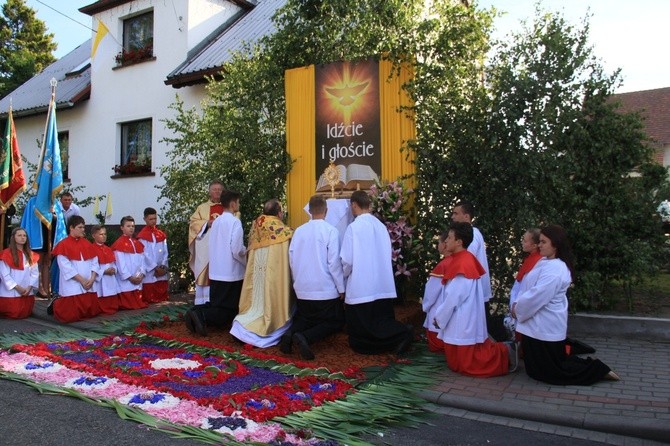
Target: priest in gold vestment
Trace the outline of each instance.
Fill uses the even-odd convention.
[[[249,238],[247,266],[240,299],[239,312],[232,325],[231,334],[241,341],[259,347],[267,347],[278,344],[281,337],[290,327],[295,301],[292,290],[288,253],[289,243],[294,231],[282,222],[283,214],[280,201],[272,199],[264,204],[263,214],[254,221]]]
[[[214,181],[210,183],[208,191],[209,195],[209,200],[199,205],[190,219],[188,243],[189,251],[189,265],[195,276],[195,304],[206,304],[209,300],[209,278],[208,231],[212,223],[223,211],[223,207],[220,202],[224,187],[220,181]]]

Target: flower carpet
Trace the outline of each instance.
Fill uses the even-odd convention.
[[[169,309],[161,318],[117,333],[102,333],[65,330],[0,339],[0,377],[28,383],[40,391],[77,397],[93,403],[114,408],[120,416],[178,436],[194,438],[210,444],[236,444],[311,445],[364,444],[359,435],[374,432],[387,423],[417,423],[420,419],[422,402],[413,391],[429,385],[432,372],[443,365],[440,359],[418,350],[412,357],[398,361],[389,357],[375,358],[379,363],[371,365],[349,351],[335,365],[300,361],[294,356],[276,354],[272,351],[237,345],[222,337],[196,338],[182,332],[181,313]]]

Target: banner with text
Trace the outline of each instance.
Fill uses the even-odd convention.
[[[315,122],[316,160],[315,164],[317,183],[316,191],[328,191],[330,187],[323,172],[332,160],[339,172],[339,182],[336,189],[368,189],[378,179],[381,172],[380,104],[379,87],[379,67],[377,61],[369,60],[358,62],[339,62],[315,66]]]

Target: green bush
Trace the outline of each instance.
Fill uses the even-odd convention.
[[[182,102],[175,102],[176,117],[166,123],[173,133],[168,165],[160,170],[166,181],[160,195],[167,200],[162,217],[169,231],[173,265],[186,272],[186,228],[189,215],[206,197],[205,188],[210,179],[220,178],[228,187],[242,192],[242,218],[246,230],[266,199],[285,196],[285,180],[292,163],[285,150],[284,70],[300,66],[376,56],[411,65],[415,76],[405,87],[412,99],[418,137],[399,150],[412,150],[415,156],[416,239],[421,246],[412,262],[420,268],[418,277],[425,277],[437,260],[432,240],[449,224],[451,209],[459,199],[473,202],[480,215],[475,221],[486,239],[497,308],[504,310],[515,272],[521,261],[519,241],[526,228],[551,223],[563,224],[571,238],[577,259],[572,296],[573,308],[598,308],[604,290],[613,279],[630,284],[655,271],[663,241],[655,211],[658,201],[655,193],[664,181],[665,169],[652,163],[652,147],[646,142],[639,115],[620,113],[610,97],[620,82],[619,73],[605,74],[589,43],[588,17],[579,27],[569,24],[559,15],[546,14],[538,9],[526,26],[499,43],[489,40],[493,13],[445,0],[433,2],[430,16],[422,13],[425,2],[417,0],[333,0],[313,1],[289,0],[275,17],[276,32],[226,65],[222,79],[208,85],[209,97],[201,113],[184,109]]]

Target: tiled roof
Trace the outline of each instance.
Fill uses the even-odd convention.
[[[631,92],[613,95],[612,99],[621,103],[620,111],[625,112],[639,112],[644,119],[645,130],[648,136],[654,140],[654,145],[658,147],[665,147],[670,146],[670,87],[657,89]]]
[[[200,48],[196,48],[186,60],[167,76],[165,83],[177,87],[188,85],[202,80],[205,75],[218,73],[223,65],[231,60],[233,52],[244,50],[244,44],[257,42],[264,36],[274,32],[274,26],[271,20],[277,10],[283,6],[287,0],[260,0],[254,8],[246,12],[230,24],[224,24],[213,36],[209,43]]]
[[[46,112],[51,96],[51,79],[55,78],[58,82],[56,89],[56,99],[57,109],[69,108],[81,101],[89,98],[91,85],[90,66],[91,40],[89,39],[62,58],[45,68],[42,72],[37,74],[5,97],[0,102],[0,117],[6,117],[11,102],[14,117],[18,117]],[[71,73],[78,68],[77,72]]]
[[[245,42],[252,43],[273,32],[274,28],[271,20],[277,9],[281,8],[288,0],[258,0],[256,7],[244,10],[230,21],[221,25],[213,34],[192,50],[186,60],[168,75],[165,83],[177,88],[203,82],[206,75],[218,74],[225,63],[231,60],[232,53],[243,50]],[[6,117],[11,97],[14,116],[18,117],[46,112],[50,98],[50,80],[55,77],[58,83],[56,90],[56,102],[59,109],[72,107],[79,102],[90,97],[91,84],[90,75],[90,61],[91,39],[49,66],[42,72],[36,75],[0,101],[0,117]],[[124,0],[101,0],[81,9],[111,7],[124,2]],[[254,4],[249,0],[233,0],[239,4],[249,8]],[[88,61],[88,65],[75,75],[66,75]]]

